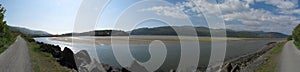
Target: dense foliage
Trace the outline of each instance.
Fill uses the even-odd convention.
[[[292,36],[294,40],[295,45],[299,48],[300,46],[300,24],[297,24],[299,25],[295,27],[293,32],[292,35]]]
[[[14,34],[9,30],[8,25],[7,25],[5,20],[4,19],[5,15],[4,17],[5,10],[6,11],[2,5],[0,5],[0,53],[4,51],[12,42],[13,44],[13,42],[15,38]]]
[[[294,39],[293,38],[292,34],[291,36],[290,34],[287,38],[287,41]]]

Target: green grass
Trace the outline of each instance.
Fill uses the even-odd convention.
[[[4,52],[9,46],[11,44],[3,44],[1,48],[0,49],[0,54]]]
[[[30,49],[29,51],[30,51],[31,58],[33,71],[36,72],[72,72],[72,70],[66,67],[61,66],[51,54],[44,52],[39,51],[40,46],[34,42],[28,42],[28,45]]]
[[[296,47],[300,50],[300,43],[296,41],[292,42],[294,43]]]
[[[275,58],[278,58],[281,52],[282,52],[283,46],[284,46],[286,42],[282,42],[280,43],[274,48],[273,48],[269,54],[267,61],[261,65],[260,66],[256,72],[276,72],[278,63],[278,59]]]

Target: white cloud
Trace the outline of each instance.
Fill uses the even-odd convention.
[[[190,12],[198,14],[195,16],[202,16],[201,12],[205,12],[209,14],[213,14],[216,13],[221,9],[223,14],[237,12],[241,11],[245,11],[249,10],[249,3],[251,3],[254,1],[252,0],[248,0],[244,2],[242,2],[239,0],[227,0],[224,2],[220,4],[219,4],[208,2],[205,0],[191,0],[186,2],[178,3],[174,6],[158,6],[145,9],[142,9],[142,11],[153,11],[160,15],[164,15],[173,17],[178,18],[184,18],[189,16],[181,12],[182,11],[187,13]]]
[[[254,0],[243,0],[250,4],[254,4]]]
[[[153,11],[157,13],[159,15],[168,16],[176,18],[188,18],[188,15],[187,15],[182,12],[184,8],[182,7],[176,7],[162,6],[159,6],[150,8],[140,10],[143,11]]]
[[[298,5],[298,0],[256,0],[259,2],[265,2],[266,4],[270,4],[275,6],[281,9],[289,9],[296,8]]]
[[[224,14],[236,12],[243,11],[247,11],[249,8],[249,3],[251,3],[251,0],[249,0],[245,2],[243,2],[239,0],[227,0],[224,2],[220,4],[219,4],[208,2],[205,0],[191,0],[191,1],[180,3],[176,5],[183,7],[187,7],[189,9],[185,10],[188,11],[200,14],[203,12],[210,14],[218,13],[218,12],[220,8],[223,14]]]
[[[227,24],[226,27],[230,29],[237,30],[242,30],[261,31],[282,32],[287,34],[291,32],[295,25],[296,26],[299,22],[300,24],[300,18],[290,15],[285,15],[288,14],[300,14],[300,9],[292,9],[296,7],[297,7],[297,2],[299,1],[292,0],[294,1],[288,0],[287,1],[281,0],[255,0],[260,2],[262,1],[266,3],[266,4],[270,4],[274,5],[278,7],[280,11],[280,13],[284,13],[284,15],[273,14],[272,12],[262,9],[256,9],[250,8],[250,4],[254,4],[254,0],[242,0],[244,1],[236,0],[224,0],[226,1],[220,4],[219,4],[208,2],[205,0],[190,0],[192,1],[180,2],[182,3],[177,3],[175,7],[153,7],[148,9],[150,10],[154,10],[162,15],[164,15],[179,18],[185,17],[190,15],[188,15],[180,12],[181,11],[188,13],[188,14],[193,13],[192,15],[203,17],[202,14],[204,12],[210,14],[218,13],[219,9],[221,9],[223,16],[219,16],[221,17],[226,21],[238,21],[242,23],[243,24]],[[169,11],[174,11],[171,13],[169,13]]]
[[[281,10],[280,13],[287,14],[299,14],[300,16],[300,9],[292,9],[290,10]]]
[[[250,9],[250,11],[242,12],[238,12],[224,15],[223,18],[224,16],[224,20],[240,20],[241,22],[246,21],[264,22],[268,21],[269,22],[285,21],[293,21],[298,19],[300,19],[293,16],[277,15],[275,15],[268,11],[260,9]]]
[[[252,9],[248,12],[245,12],[235,13],[224,15],[224,19],[229,21],[230,20],[237,20],[243,23],[241,24],[243,25],[233,25],[231,24],[227,25],[227,28],[237,30],[246,30],[257,31],[261,31],[278,32],[289,33],[292,31],[293,27],[300,23],[300,19],[296,17],[292,16],[280,15],[275,15],[268,11],[263,10],[259,10]]]

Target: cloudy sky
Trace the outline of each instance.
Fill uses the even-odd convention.
[[[256,31],[276,32],[280,32],[286,34],[290,34],[293,28],[300,23],[300,8],[298,0],[217,0],[215,3],[211,0],[163,0],[168,3],[170,3],[165,5],[156,3],[149,3],[149,5],[146,4],[140,8],[133,9],[140,12],[145,12],[145,16],[150,12],[154,13],[162,17],[168,17],[176,21],[180,21],[180,19],[186,20],[187,19],[191,21],[194,26],[203,26],[207,27],[208,25],[205,18],[206,16],[202,13],[210,14],[214,14],[219,12],[220,8],[222,15],[216,17],[224,20],[227,29],[239,30]],[[25,0],[2,0],[1,2],[7,10],[6,19],[9,25],[14,26],[26,27],[27,28],[46,31],[53,34],[60,34],[73,31],[73,27],[77,13],[81,3],[81,0]],[[128,10],[131,6],[139,2],[141,0],[128,0],[124,1],[116,0],[112,0],[104,9],[100,16],[99,22],[96,25],[95,29],[114,29],[113,25],[116,19],[120,17],[124,11]],[[167,25],[161,22],[155,22],[153,19],[148,22],[144,22],[138,26],[143,27],[153,27]],[[133,19],[134,15],[128,17],[128,19]],[[122,29],[125,30],[131,30],[129,29]]]

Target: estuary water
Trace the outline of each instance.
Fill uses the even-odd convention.
[[[112,45],[108,42],[110,41],[109,37],[91,37],[85,36],[83,37],[46,37],[34,38],[35,40],[39,42],[43,42],[49,44],[58,45],[62,48],[67,47],[71,49],[74,53],[74,54],[81,50],[87,50],[92,58],[93,58],[101,62],[101,63],[108,64],[115,67],[121,67],[121,66],[116,59],[113,53]],[[254,52],[258,50],[268,43],[271,42],[275,42],[280,40],[282,39],[241,39],[239,40],[231,40],[225,41],[223,42],[227,42],[227,46],[226,51],[225,60],[233,59],[234,58]],[[166,71],[172,69],[176,69],[178,65],[180,59],[181,49],[180,42],[176,40],[170,40],[162,39],[161,42],[163,42],[166,49],[167,50],[166,57],[162,65],[158,70],[162,70]],[[140,38],[139,41],[135,40],[130,40],[129,47],[130,51],[132,55],[137,61],[142,62],[146,62],[151,58],[151,54],[149,52],[149,48],[150,42],[158,39],[144,39],[144,40]],[[211,42],[209,41],[199,41],[200,50],[200,54],[198,66],[200,68],[204,68],[208,65],[211,52]],[[127,46],[129,44],[119,43],[115,43],[117,44],[113,44],[119,47]],[[69,39],[79,40],[80,42],[71,42],[73,41]],[[93,41],[97,42],[96,44],[88,41]]]

